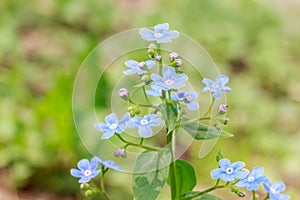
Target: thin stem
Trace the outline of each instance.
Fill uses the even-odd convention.
[[[174,130],[167,135],[167,141],[168,145],[170,145],[171,158],[171,162],[169,166],[169,175],[170,179],[171,193],[171,198],[172,200],[176,200],[179,199],[179,195],[177,190],[176,177],[176,166],[174,158],[173,140],[173,138]],[[168,130],[167,131],[168,133]]]
[[[149,100],[148,95],[146,93],[145,86],[142,87],[142,88],[145,98],[148,104],[149,102],[150,106],[151,104]]]
[[[160,44],[157,43],[157,53],[160,57],[161,55],[161,59],[158,61],[159,65],[159,75],[162,76],[162,72],[163,66],[162,61],[161,51]],[[163,89],[162,91],[162,99],[164,100],[166,97],[166,93]]]
[[[142,145],[144,140],[144,138],[141,138],[139,145]]]
[[[208,110],[207,111],[203,116],[204,117],[208,115],[211,111],[215,101],[215,98],[213,97],[210,105]]]
[[[100,181],[100,192],[104,197],[106,200],[110,200],[109,196],[108,195],[105,191],[104,180],[104,176],[106,172],[103,168],[102,166],[102,169]]]
[[[158,107],[152,104],[140,104],[133,102],[135,101],[129,100],[129,102],[137,106],[146,107],[147,107],[157,108]]]
[[[122,138],[120,134],[116,134],[119,139],[123,142],[127,144],[127,146],[133,146],[141,148],[152,151],[161,151],[161,149],[153,147],[147,146],[140,144],[133,143],[124,139],[125,138]]]
[[[186,121],[181,122],[181,125],[184,125],[191,124],[198,121],[210,120],[213,118],[209,117],[200,117],[198,118],[197,118]]]
[[[256,200],[255,194],[255,190],[252,190],[252,194],[253,198],[251,199]]]
[[[217,179],[215,186],[218,186],[220,181],[220,179]]]

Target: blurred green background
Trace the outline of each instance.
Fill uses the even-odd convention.
[[[0,178],[0,198],[18,192],[20,199],[27,199],[85,199],[80,193],[77,180],[69,175],[69,169],[75,166],[79,159],[90,156],[81,143],[76,132],[72,116],[72,88],[76,73],[82,61],[95,46],[109,36],[131,28],[150,27],[159,23],[168,22],[172,28],[192,37],[206,49],[216,63],[222,73],[232,77],[229,85],[234,91],[227,95],[230,111],[230,125],[224,128],[236,136],[232,139],[220,140],[212,152],[204,159],[198,159],[199,142],[190,147],[190,159],[197,169],[199,188],[204,188],[213,183],[209,176],[210,169],[216,168],[215,155],[220,148],[224,155],[232,160],[245,160],[249,169],[261,164],[272,181],[284,180],[287,186],[287,193],[295,199],[300,198],[300,155],[300,106],[300,25],[300,2],[291,0],[265,0],[261,1],[249,0],[187,0],[183,1],[165,0],[85,0],[33,0],[29,1],[3,0],[0,3]],[[112,172],[108,176],[108,193],[115,199],[132,199],[130,186],[127,182],[131,175]],[[104,98],[98,100],[99,109],[107,107],[106,102]],[[167,199],[168,191],[159,198]],[[230,194],[226,199],[238,199]],[[105,87],[114,87],[109,84]]]

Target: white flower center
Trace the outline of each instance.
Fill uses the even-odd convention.
[[[142,125],[148,125],[149,123],[147,120],[143,119],[140,121],[141,126]]]
[[[91,170],[85,170],[84,172],[84,176],[90,176],[92,174]]]
[[[164,35],[161,33],[154,33],[154,37],[156,38],[160,38]]]
[[[249,182],[253,182],[254,181],[254,177],[253,176],[249,176],[248,179]]]
[[[218,84],[215,83],[211,86],[216,89],[220,87]]]
[[[226,169],[226,173],[228,174],[232,174],[233,173],[233,169],[230,167]]]
[[[164,81],[165,84],[169,86],[173,85],[174,81],[169,79],[165,80],[167,81]]]
[[[112,129],[116,129],[117,127],[117,123],[112,123],[114,124],[111,124],[109,128]]]

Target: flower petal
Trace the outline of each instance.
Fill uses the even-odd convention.
[[[214,83],[215,82],[210,79],[206,78],[205,77],[202,81],[202,83],[203,83],[210,89],[213,87]]]
[[[124,63],[127,67],[132,68],[138,68],[138,62],[134,60],[129,60]]]
[[[280,181],[278,181],[273,184],[273,188],[277,191],[281,192],[285,190],[286,186],[285,186],[284,182]]]
[[[228,84],[229,78],[227,76],[223,75],[219,75],[216,79],[216,83],[219,85],[220,85],[224,86],[227,82]]]
[[[133,68],[131,69],[127,69],[123,71],[123,74],[127,75],[131,75],[136,73],[140,70],[137,68]]]
[[[198,109],[199,109],[199,104],[196,102],[194,101],[190,103],[187,103],[187,108],[192,111],[194,111]]]
[[[152,60],[149,60],[145,61],[145,62],[148,68],[149,69],[153,68],[156,64],[156,62]]]
[[[80,178],[82,179],[79,180],[79,183],[84,183],[89,182],[91,178],[89,177],[84,176]]]
[[[164,36],[167,37],[170,39],[174,39],[178,37],[179,35],[178,31],[173,31],[175,30],[171,31],[168,31],[166,35]]]
[[[245,163],[240,161],[236,161],[238,162],[234,162],[232,165],[232,168],[235,170],[239,170],[243,168],[244,166],[245,168]]]
[[[222,89],[223,91],[227,92],[231,92],[233,90],[231,88],[227,86],[223,86]]]
[[[154,27],[154,31],[156,32],[160,32],[165,31],[169,29],[169,24],[168,23],[164,23],[162,24],[158,24]]]
[[[171,67],[167,66],[163,68],[162,73],[164,77],[164,78],[169,79],[173,79],[173,77],[174,77],[176,73],[175,74],[175,69]]]
[[[153,31],[147,28],[142,28],[139,30],[139,34],[144,40],[151,41],[155,40],[154,33]]]
[[[258,177],[262,176],[263,172],[264,172],[264,168],[260,166],[255,166],[257,167],[254,167],[251,173],[251,175],[255,177],[255,178]]]
[[[75,178],[80,178],[82,175],[81,171],[78,170],[74,168],[72,168],[70,172],[72,176],[77,177]]]
[[[229,159],[224,158],[220,160],[219,159],[219,163],[218,161],[220,167],[222,168],[226,168],[224,169],[231,167],[231,163]]]
[[[243,179],[247,177],[249,173],[247,172],[249,171],[243,170],[239,171],[236,171],[233,175],[233,177],[239,179]]]
[[[98,122],[94,124],[94,128],[99,131],[103,132],[108,130],[109,128],[106,124],[100,123],[99,124]]]
[[[151,130],[150,126],[141,126],[140,128],[139,126],[138,132],[141,137],[147,138],[152,136],[152,128]]]
[[[112,123],[117,123],[118,122],[118,118],[116,114],[114,113],[110,113],[112,114],[107,115],[105,118],[106,123],[109,125],[114,124]]]
[[[216,179],[220,178],[222,174],[222,170],[219,168],[212,170],[210,174],[213,179]]]
[[[78,169],[83,170],[88,169],[89,165],[89,161],[87,159],[83,159],[79,161],[77,165]]]
[[[106,132],[102,135],[101,139],[108,139],[114,135],[115,131],[114,130],[110,130]]]

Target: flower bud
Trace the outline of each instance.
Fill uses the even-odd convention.
[[[142,82],[147,84],[147,82],[148,84],[150,80],[151,80],[149,75],[143,75],[141,78],[141,80]]]
[[[169,59],[172,61],[179,58],[179,57],[178,53],[174,52],[173,52],[169,54]]]
[[[121,98],[125,100],[129,100],[129,93],[127,89],[123,88],[121,88],[118,93]]]
[[[190,103],[195,100],[194,99],[191,95],[190,95],[186,95],[184,98],[184,102],[186,103]]]
[[[246,195],[246,193],[240,189],[236,188],[233,188],[232,186],[231,191],[237,195],[237,196],[241,197],[245,197]]]
[[[122,148],[118,148],[113,154],[113,156],[118,157],[126,158],[126,153],[125,149]]]
[[[225,158],[224,157],[221,152],[221,150],[219,150],[218,154],[216,156],[216,160],[218,163],[221,159]]]
[[[182,65],[182,61],[179,57],[178,59],[175,59],[176,66],[178,67]]]
[[[220,114],[225,114],[228,110],[228,105],[224,104],[221,104],[218,109]]]
[[[230,120],[229,118],[225,118],[224,123],[224,125],[228,125]]]
[[[154,58],[156,53],[156,46],[155,45],[151,43],[148,47],[148,50],[147,51],[150,58]]]
[[[162,57],[160,55],[156,55],[158,56],[155,56],[155,60],[157,61],[161,61]]]

